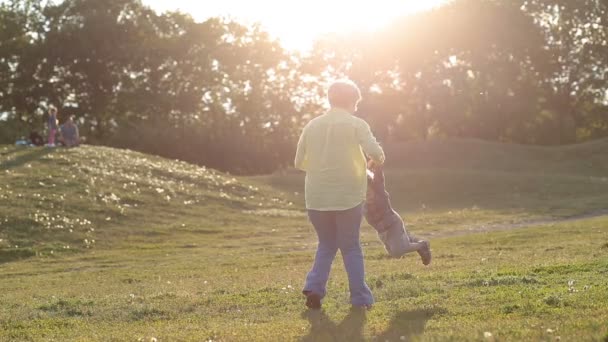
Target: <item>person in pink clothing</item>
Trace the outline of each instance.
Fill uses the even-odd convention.
[[[48,145],[46,146],[53,147],[55,146],[55,138],[57,131],[58,127],[57,110],[56,108],[51,106],[48,111],[49,115],[47,123],[49,132],[48,139]]]

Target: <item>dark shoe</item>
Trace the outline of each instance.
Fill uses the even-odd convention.
[[[425,240],[419,242],[424,245],[423,246],[418,252],[422,260],[422,262],[425,266],[430,264],[432,258],[430,246],[430,242]]]
[[[310,291],[303,291],[303,293],[306,297],[306,306],[311,309],[320,309],[321,307],[321,296],[317,294]]]

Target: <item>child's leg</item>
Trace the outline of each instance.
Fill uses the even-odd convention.
[[[410,240],[409,236],[405,230],[403,221],[399,217],[399,220],[393,221],[393,225],[391,226],[386,234],[386,239],[385,244],[387,250],[392,257],[400,257],[407,253],[416,252],[424,248],[424,244],[421,242],[417,242]]]
[[[366,306],[371,305],[375,302],[373,296],[365,281],[364,260],[359,238],[360,225],[362,220],[362,204],[356,207],[345,211],[337,212],[336,216],[337,232],[337,244],[342,254],[345,267],[348,275],[351,298],[351,303],[356,306]]]
[[[404,225],[404,231],[407,238],[410,242],[414,249],[420,256],[424,265],[430,264],[432,256],[431,255],[430,245],[429,241],[420,239],[410,234],[405,228],[405,223]]]
[[[329,211],[323,211],[309,210],[308,213],[309,218],[318,236],[318,246],[313,266],[310,272],[308,273],[303,291],[307,292],[309,291],[318,295],[322,298],[326,295],[326,286],[333,261],[337,252],[335,215],[335,212]]]
[[[411,242],[420,242],[423,241],[419,238],[410,233],[407,229],[406,227],[406,233],[408,237]]]

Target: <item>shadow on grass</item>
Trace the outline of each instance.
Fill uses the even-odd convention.
[[[321,310],[309,310],[304,312],[302,316],[308,320],[311,326],[308,334],[300,340],[304,342],[321,341],[365,341],[363,331],[366,320],[366,310],[352,309],[340,324],[336,324]],[[385,332],[373,338],[378,341],[410,341],[416,337],[423,334],[426,326],[427,321],[443,309],[419,309],[400,312],[394,316]]]
[[[363,330],[366,319],[366,311],[362,309],[354,309],[353,307],[340,324],[335,324],[326,314],[323,310],[308,310],[303,313],[303,317],[309,321],[311,326],[309,334],[305,336],[300,340],[303,342],[346,341],[352,342],[364,341]]]
[[[376,338],[379,341],[409,341],[418,336],[423,334],[428,320],[439,311],[437,310],[419,309],[415,310],[399,312],[391,321],[387,330]]]
[[[13,159],[7,160],[1,163],[0,164],[0,170],[6,170],[18,167],[33,161],[53,152],[53,148],[40,147],[42,148],[31,148],[31,150],[20,155]]]

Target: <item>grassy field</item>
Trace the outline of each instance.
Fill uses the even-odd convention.
[[[312,262],[316,240],[302,207],[302,175],[293,171],[249,178],[235,177],[184,163],[122,150],[87,146],[70,150],[0,146],[0,341],[298,341],[476,341],[608,341],[608,216],[603,215],[608,206],[608,141],[554,148],[525,147],[469,141],[436,142],[388,147],[387,183],[396,208],[403,214],[415,235],[431,238],[434,257],[431,267],[423,267],[415,255],[397,260],[387,258],[372,229],[365,224],[362,233],[368,279],[378,302],[367,314],[350,310],[346,277],[340,258],[336,259],[323,312],[306,311],[300,291],[304,277]]]

